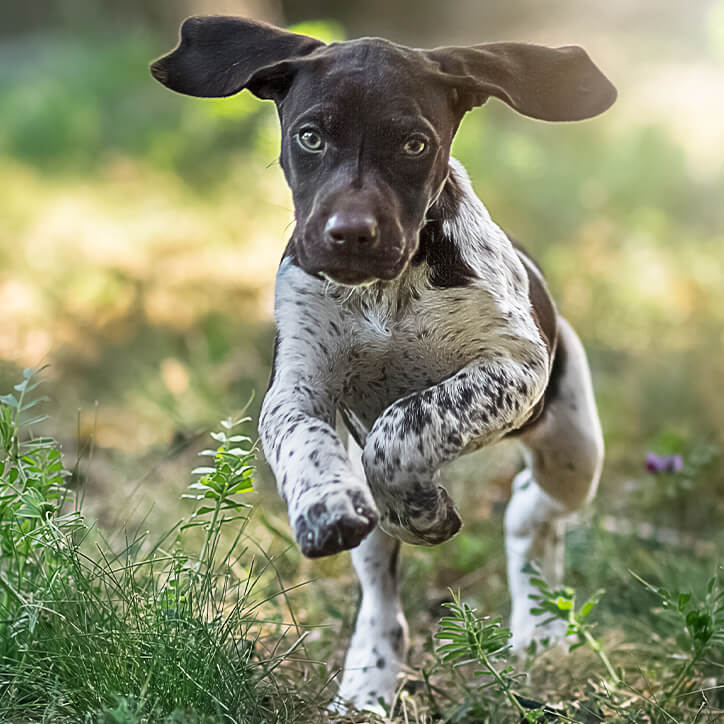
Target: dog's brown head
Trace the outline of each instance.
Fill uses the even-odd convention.
[[[179,47],[150,66],[154,77],[172,90],[195,96],[211,97],[228,96],[247,89],[260,98],[275,100],[282,127],[281,164],[293,194],[297,223],[293,239],[299,264],[311,274],[322,274],[341,284],[356,285],[398,277],[415,254],[426,215],[446,182],[451,141],[465,112],[495,96],[526,116],[549,121],[579,121],[603,112],[616,100],[616,90],[580,47],[551,48],[521,43],[495,43],[471,47],[447,47],[427,51],[408,48],[375,37],[331,44],[254,21],[229,17],[192,17],[183,23]]]

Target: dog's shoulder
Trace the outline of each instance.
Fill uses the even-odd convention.
[[[507,293],[510,298],[501,300],[508,303],[511,299],[527,308],[534,324],[548,351],[550,373],[549,384],[553,389],[557,370],[562,364],[563,351],[558,349],[558,311],[546,283],[542,268],[518,240],[505,232],[493,221],[484,205],[475,193],[465,170],[455,159],[451,159],[449,178],[435,208],[435,213],[421,234],[421,251],[419,255],[429,267],[429,280],[432,285],[445,288],[458,287],[483,286],[497,296]],[[541,415],[546,399],[544,395],[532,412],[526,426],[531,424]]]
[[[508,235],[508,237],[522,262],[527,273],[529,285],[529,298],[533,314],[540,331],[551,353],[552,360],[557,345],[558,335],[558,312],[552,296],[547,286],[542,268],[521,244],[518,240]]]
[[[536,261],[516,239],[509,237],[524,265],[528,276],[529,284],[529,298],[534,319],[549,351],[550,373],[544,394],[533,409],[526,423],[515,432],[519,433],[531,427],[542,416],[547,404],[556,396],[559,381],[565,367],[565,352],[559,339],[558,320],[558,313],[555,304],[546,284],[542,269]]]

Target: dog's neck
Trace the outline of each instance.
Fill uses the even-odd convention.
[[[417,266],[422,266],[427,274],[429,284],[435,287],[451,288],[467,286],[473,279],[472,269],[465,264],[460,251],[466,240],[465,235],[469,230],[457,222],[463,205],[467,201],[466,194],[471,195],[478,201],[471,188],[464,188],[462,182],[468,180],[463,167],[452,158],[447,179],[440,194],[427,212],[425,225],[420,232],[418,250],[406,272]]]

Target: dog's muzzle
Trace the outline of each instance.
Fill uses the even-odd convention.
[[[327,218],[320,232],[302,234],[297,241],[297,254],[301,267],[309,273],[324,276],[340,284],[354,286],[370,283],[377,280],[390,280],[395,278],[404,270],[408,257],[405,241],[401,234],[386,230],[370,212],[353,210],[348,212],[336,211]]]

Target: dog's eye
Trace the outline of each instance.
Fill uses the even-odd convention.
[[[317,152],[321,151],[324,145],[324,142],[320,134],[316,131],[309,128],[302,129],[297,135],[298,142],[306,151]]]
[[[403,152],[409,156],[419,156],[425,152],[427,148],[427,142],[424,137],[415,135],[406,140],[403,146]]]

